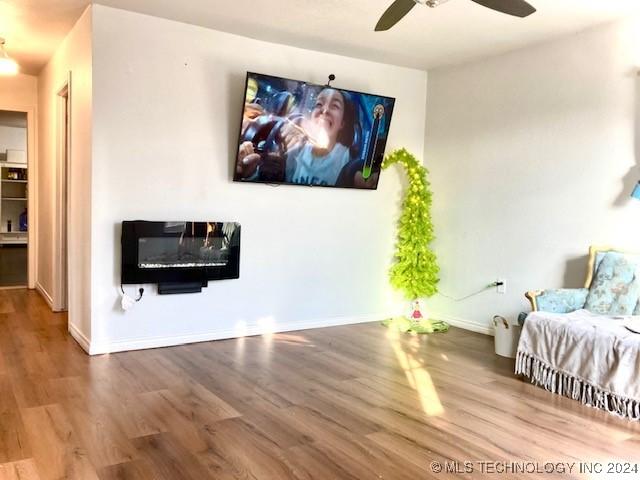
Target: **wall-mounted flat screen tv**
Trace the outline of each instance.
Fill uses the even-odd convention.
[[[363,93],[305,82],[249,72],[246,78],[245,94],[234,176],[234,181],[372,189],[376,189],[392,116],[395,99],[379,95]]]

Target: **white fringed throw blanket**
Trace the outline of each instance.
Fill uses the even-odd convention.
[[[640,421],[640,335],[627,330],[622,324],[622,317],[601,316],[582,310],[567,314],[557,314],[545,312],[533,312],[526,317],[518,347],[515,371],[529,378],[532,383],[539,385],[552,392],[566,396],[590,406],[602,409],[619,416]]]

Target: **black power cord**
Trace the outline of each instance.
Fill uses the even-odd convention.
[[[139,295],[138,298],[134,299],[137,303],[138,302],[142,299],[144,292],[144,288],[140,287],[138,290]],[[120,286],[121,287],[121,291],[123,295],[127,295],[126,294],[124,290],[123,285],[122,283]]]

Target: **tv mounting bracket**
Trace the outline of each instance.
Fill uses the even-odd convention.
[[[328,76],[328,80],[325,86],[328,87],[330,87],[331,82],[335,80],[336,78],[337,77],[333,74],[331,74]]]

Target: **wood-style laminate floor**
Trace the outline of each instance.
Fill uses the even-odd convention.
[[[53,314],[36,293],[24,290],[0,291],[0,480],[97,479],[215,479],[326,480],[482,478],[577,478],[577,474],[483,474],[479,463],[470,464],[474,473],[433,473],[431,463],[453,461],[516,462],[603,462],[613,459],[640,461],[640,427],[522,382],[512,376],[513,362],[493,355],[492,338],[452,328],[449,333],[430,336],[396,336],[374,323],[196,344],[170,348],[88,357],[67,334],[65,314]],[[640,478],[640,473],[616,478]]]

